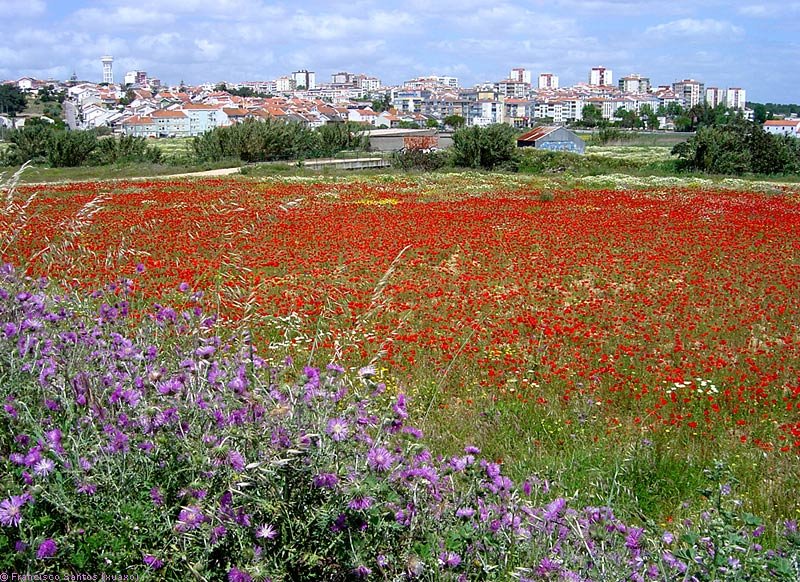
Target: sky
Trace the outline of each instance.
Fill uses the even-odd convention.
[[[28,76],[66,80],[74,73],[83,81],[102,81],[101,55],[112,54],[115,80],[121,82],[126,71],[142,70],[168,84],[268,80],[302,69],[315,70],[318,82],[329,82],[331,74],[341,71],[377,76],[386,84],[397,84],[414,77],[433,74],[457,76],[463,87],[507,78],[511,68],[525,67],[535,76],[544,71],[557,74],[562,86],[588,81],[589,70],[596,65],[612,69],[614,82],[633,72],[650,78],[653,85],[663,85],[691,77],[713,87],[745,87],[749,102],[800,103],[800,35],[800,2],[785,1],[647,0],[403,0],[281,0],[0,0],[0,80]]]

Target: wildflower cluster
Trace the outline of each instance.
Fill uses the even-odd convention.
[[[335,363],[320,367],[266,361],[246,338],[219,338],[215,319],[191,304],[191,288],[181,288],[190,307],[181,312],[157,304],[148,314],[133,316],[121,284],[95,296],[100,306],[94,311],[78,299],[51,292],[46,281],[28,281],[6,265],[0,274],[0,416],[0,469],[5,477],[0,488],[0,569],[48,571],[125,569],[146,579],[308,580],[374,579],[623,580],[703,579],[738,567],[732,560],[758,559],[759,569],[748,568],[749,579],[791,579],[797,572],[797,536],[790,523],[785,548],[768,551],[750,545],[744,555],[715,547],[714,554],[700,555],[697,540],[626,524],[608,507],[573,508],[538,478],[516,483],[472,445],[455,457],[440,457],[426,447],[422,433],[412,426],[404,394],[390,394],[369,366],[350,373]]]

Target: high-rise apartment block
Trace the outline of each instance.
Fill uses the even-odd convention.
[[[602,66],[598,66],[591,69],[589,77],[589,84],[597,86],[612,86],[613,84],[612,70]]]
[[[559,78],[557,75],[550,73],[541,73],[538,78],[538,89],[559,89]]]

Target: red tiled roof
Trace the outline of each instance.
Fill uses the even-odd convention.
[[[535,141],[544,137],[549,134],[558,129],[558,127],[552,126],[540,126],[526,133],[518,138],[517,141]]]
[[[150,114],[152,118],[187,118],[186,114],[182,111],[176,110],[157,110]]]
[[[765,126],[782,127],[792,126],[795,127],[800,125],[800,119],[795,120],[767,120],[764,124]]]
[[[149,125],[153,123],[152,118],[148,117],[133,116],[123,120],[123,125]]]

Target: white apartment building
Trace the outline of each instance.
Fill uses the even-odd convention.
[[[520,83],[531,84],[531,71],[524,68],[512,68],[509,74],[509,79]]]
[[[707,87],[705,93],[705,101],[710,107],[715,107],[726,102],[726,92],[718,87]]]
[[[613,77],[612,70],[601,66],[591,68],[589,76],[589,84],[596,86],[609,86],[613,85]]]
[[[700,103],[705,96],[704,84],[698,81],[691,79],[686,79],[684,80],[673,83],[672,87],[673,91],[678,97],[682,99],[685,107],[690,108]]]
[[[307,90],[316,88],[316,79],[315,72],[306,70],[300,70],[292,73],[291,76],[295,83],[295,87],[303,87]]]
[[[620,79],[618,84],[621,91],[628,93],[647,93],[650,89],[650,79],[637,74],[631,74]]]
[[[557,75],[550,73],[541,73],[538,78],[538,89],[559,89],[559,78]]]
[[[727,107],[730,108],[744,110],[746,106],[746,91],[741,88],[728,88],[726,92],[726,97],[725,102]]]

